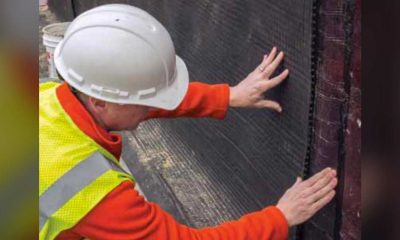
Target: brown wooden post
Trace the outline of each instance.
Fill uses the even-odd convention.
[[[316,81],[313,138],[311,148],[310,175],[328,166],[337,168],[340,180],[335,201],[325,208],[303,227],[301,237],[303,239],[361,239],[361,220],[360,216],[361,200],[361,73],[361,38],[361,0],[327,0],[320,2],[317,26],[316,51]]]

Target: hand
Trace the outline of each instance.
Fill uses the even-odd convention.
[[[277,50],[275,46],[271,51],[269,55],[265,55],[261,64],[243,80],[239,84],[235,86],[230,88],[230,107],[237,107],[260,108],[268,108],[280,112],[283,110],[279,103],[270,100],[264,99],[263,94],[267,91],[275,87],[281,83],[285,79],[286,79],[289,73],[288,69],[284,70],[281,74],[271,79],[270,78],[283,59],[285,54],[281,52],[277,55]]]
[[[314,215],[319,210],[331,201],[335,195],[335,188],[337,184],[336,171],[329,168],[328,167],[307,180],[303,181],[299,177],[294,185],[287,190],[281,198],[276,206],[276,207],[280,209],[287,219],[289,227],[300,224],[306,221]]]

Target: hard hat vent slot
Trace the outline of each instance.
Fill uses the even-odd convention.
[[[82,83],[84,79],[83,78],[82,76],[77,73],[72,69],[68,69],[67,73],[70,79],[80,84]]]
[[[115,98],[127,98],[129,95],[130,94],[126,91],[121,91],[118,89],[105,87],[92,84],[91,86],[91,90],[100,94],[100,95]]]
[[[139,90],[138,92],[138,96],[141,100],[142,99],[155,96],[156,94],[156,88],[152,87],[154,88],[151,88],[143,90]]]

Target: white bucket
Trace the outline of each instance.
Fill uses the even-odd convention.
[[[57,74],[54,62],[54,52],[57,46],[62,40],[64,36],[64,34],[70,23],[71,22],[62,22],[64,23],[59,23],[51,24],[43,28],[43,43],[46,48],[47,57],[49,65],[49,77],[52,78],[57,78]]]

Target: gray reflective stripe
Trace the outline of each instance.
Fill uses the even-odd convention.
[[[81,162],[66,173],[47,189],[39,198],[39,231],[40,231],[50,216],[51,216],[75,195],[88,185],[110,169],[128,174],[120,166],[111,160],[109,160],[100,153],[96,152],[83,161]]]

